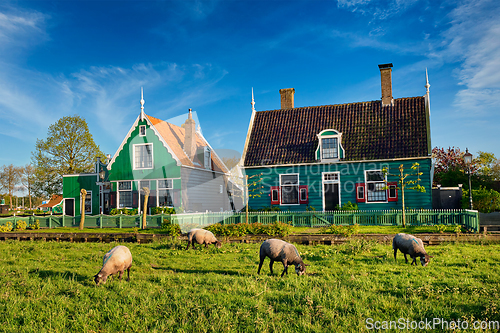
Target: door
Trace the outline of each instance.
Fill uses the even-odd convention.
[[[327,211],[335,210],[337,206],[338,204],[339,206],[339,184],[337,183],[325,183],[323,187],[324,203],[324,210]]]
[[[64,202],[64,215],[70,216],[74,216],[74,199],[72,198],[66,198]]]

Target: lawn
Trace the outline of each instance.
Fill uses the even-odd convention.
[[[92,279],[101,267],[103,255],[116,244],[22,241],[0,241],[0,332],[367,332],[376,325],[390,325],[390,321],[410,326],[414,322],[438,320],[478,326],[489,321],[500,321],[500,245],[485,242],[476,244],[456,243],[427,247],[428,252],[435,256],[427,267],[406,265],[400,253],[395,264],[391,246],[358,240],[340,246],[296,246],[305,262],[309,264],[307,276],[297,277],[290,268],[289,274],[280,279],[282,264],[274,263],[274,276],[270,276],[267,258],[260,276],[256,274],[259,244],[224,244],[220,250],[213,247],[185,251],[186,242],[173,241],[144,244],[126,243],[134,256],[130,282],[111,279],[104,285],[96,287]],[[435,328],[441,331],[443,323]]]

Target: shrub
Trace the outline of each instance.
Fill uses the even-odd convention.
[[[231,236],[237,237],[242,236],[249,234],[266,234],[272,236],[286,236],[290,234],[291,230],[291,225],[286,223],[280,222],[276,222],[272,224],[266,225],[259,223],[255,223],[249,224],[245,223],[231,224],[224,225],[219,223],[208,226],[203,229],[211,231],[214,235],[226,237]]]
[[[329,234],[337,234],[341,235],[345,237],[349,237],[360,232],[360,228],[358,224],[353,224],[355,225],[349,225],[345,226],[339,225],[332,225],[328,227],[323,229],[323,232]]]
[[[7,221],[5,225],[0,226],[0,232],[8,232],[12,230],[13,229],[12,224],[10,221]]]
[[[500,210],[500,193],[492,189],[489,190],[482,186],[477,190],[473,189],[472,192],[473,204],[473,208],[483,213],[489,213]],[[470,204],[469,192],[467,189],[462,192],[462,208],[468,209]]]
[[[110,215],[117,215],[121,214],[126,215],[137,215],[138,213],[138,209],[132,209],[124,208],[120,209],[114,208],[110,211]]]
[[[151,210],[151,214],[153,215],[162,214],[170,214],[168,215],[176,214],[176,208],[170,207],[152,207]]]
[[[443,233],[446,229],[446,226],[444,225],[435,225],[436,228],[439,233]]]
[[[40,222],[38,219],[36,220],[32,223],[29,224],[29,229],[36,230],[36,229],[40,229]]]
[[[181,231],[180,226],[177,224],[171,223],[171,221],[172,220],[164,218],[162,223],[161,228],[167,234],[171,236],[177,237],[180,235]]]
[[[27,222],[23,220],[21,220],[16,222],[16,229],[15,227],[16,231],[18,231],[25,230],[27,227]]]

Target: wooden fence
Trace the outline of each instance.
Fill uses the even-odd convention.
[[[351,225],[355,224],[377,226],[387,226],[402,225],[402,210],[387,210],[385,211],[369,211],[293,212],[249,212],[247,222],[247,215],[243,212],[194,213],[169,215],[163,214],[147,216],[147,227],[152,228],[161,227],[163,221],[168,220],[180,226],[183,232],[195,227],[203,227],[217,223],[227,224],[244,223],[255,223],[270,224],[279,221],[296,226],[319,227],[331,225]],[[406,210],[406,225],[411,226],[440,225],[461,225],[474,232],[479,232],[479,219],[477,211],[467,210]],[[85,228],[126,228],[141,227],[141,215],[113,215],[97,215],[91,216],[85,215]],[[43,217],[39,216],[0,218],[0,225],[5,225],[9,220],[14,227],[20,221],[24,221],[29,225],[38,220],[41,228],[70,227],[78,227],[80,222],[80,216],[73,217],[52,215]]]

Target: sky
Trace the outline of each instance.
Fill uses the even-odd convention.
[[[223,156],[242,152],[251,114],[252,88],[257,111],[280,109],[279,88],[295,88],[295,107],[324,105],[379,100],[381,96],[379,64],[393,63],[393,98],[421,96],[425,94],[425,73],[427,68],[430,86],[432,146],[468,148],[475,156],[478,151],[490,152],[500,159],[500,3],[496,0],[450,1],[424,0],[299,0],[141,1],[4,1],[0,5],[0,164],[22,166],[30,163],[37,139],[46,139],[48,127],[64,116],[80,115],[87,121],[91,134],[104,153],[114,155],[140,112],[141,87],[144,88],[145,114],[179,124],[187,117],[188,108],[192,108],[205,137],[213,148]]]

